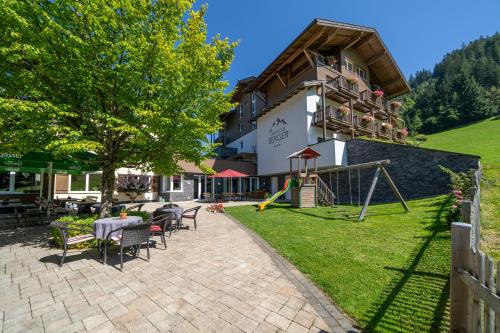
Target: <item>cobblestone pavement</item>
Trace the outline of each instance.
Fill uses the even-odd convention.
[[[159,245],[151,250],[151,261],[131,257],[124,264],[124,272],[119,271],[118,256],[114,255],[106,266],[98,262],[96,250],[71,251],[63,267],[59,268],[56,263],[60,251],[49,247],[50,230],[46,225],[13,230],[0,230],[0,331],[9,332],[43,331],[50,332],[170,332],[341,332],[353,330],[350,322],[300,273],[280,257],[262,241],[237,223],[222,214],[207,213],[204,209],[199,213],[198,230],[182,230],[172,234],[166,251]]]

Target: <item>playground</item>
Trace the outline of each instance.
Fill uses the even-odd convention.
[[[432,198],[408,201],[409,213],[404,210],[399,203],[371,205],[362,223],[358,222],[360,207],[348,205],[320,206],[313,208],[293,208],[290,203],[272,203],[262,211],[257,211],[257,205],[230,207],[225,211],[262,238],[306,275],[362,326],[372,331],[403,332],[448,332],[448,286],[450,234],[444,216],[448,203],[446,195]]]

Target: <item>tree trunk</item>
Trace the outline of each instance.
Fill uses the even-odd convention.
[[[107,217],[111,216],[111,209],[113,202],[112,203],[114,189],[115,185],[115,171],[116,167],[114,163],[108,163],[103,167],[102,174],[102,194],[101,201],[100,218]]]

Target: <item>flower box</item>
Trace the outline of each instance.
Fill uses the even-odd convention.
[[[375,121],[375,117],[371,115],[363,115],[361,118],[362,121],[366,123],[373,123]]]
[[[345,106],[346,105],[342,105],[338,107],[337,110],[340,114],[345,116],[349,114],[350,112],[350,111],[349,107]]]

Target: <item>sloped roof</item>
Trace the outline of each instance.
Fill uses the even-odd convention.
[[[318,51],[325,50],[334,46],[349,47],[357,51],[370,68],[372,74],[372,81],[380,85],[390,98],[409,92],[410,88],[405,78],[376,29],[363,26],[344,23],[318,18],[311,22],[301,34],[283,51],[278,56],[248,87],[249,90],[257,89],[265,83],[295,56],[303,50],[307,48]]]
[[[288,159],[293,158],[297,158],[299,157],[305,159],[310,159],[319,157],[321,154],[315,150],[309,147],[307,147],[299,151],[293,153],[286,157]]]
[[[242,161],[227,160],[217,159],[206,159],[203,163],[211,168],[216,172],[220,172],[227,169],[231,169],[252,176],[257,174],[257,169],[255,164],[250,162]],[[202,170],[193,163],[184,161],[179,161],[178,165],[185,173],[204,174]]]

